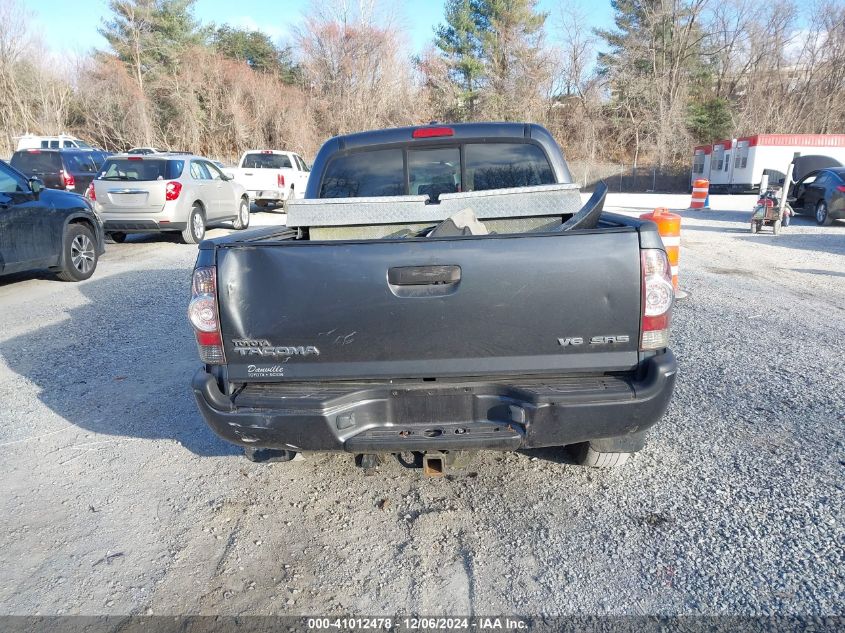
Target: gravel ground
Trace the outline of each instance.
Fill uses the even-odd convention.
[[[780,237],[748,233],[748,198],[713,198],[718,211],[685,212],[680,284],[691,294],[675,311],[673,346],[682,368],[672,405],[644,451],[618,470],[595,471],[573,466],[563,450],[479,455],[468,471],[432,480],[390,461],[369,477],[353,467],[350,455],[315,454],[289,464],[253,465],[209,432],[196,410],[187,385],[198,360],[185,315],[189,277],[197,249],[153,236],[110,247],[92,281],[67,285],[35,273],[0,281],[0,478],[0,614],[218,614],[413,613],[845,615],[845,468],[842,327],[845,311],[845,222],[822,229],[801,218]],[[681,198],[613,196],[610,206],[682,206]],[[278,222],[279,216],[255,214],[260,223]]]

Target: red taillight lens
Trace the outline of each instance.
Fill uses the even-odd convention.
[[[845,193],[845,185],[841,185],[836,187],[836,190],[840,192]]]
[[[61,170],[59,175],[61,185],[67,189],[71,189],[75,187],[75,180],[74,176],[65,170]]]
[[[131,156],[126,160],[133,161],[139,161],[143,160],[143,158],[139,156]]]
[[[206,364],[217,365],[225,363],[225,357],[219,325],[218,308],[216,300],[216,267],[206,267],[194,269],[192,284],[192,296],[188,309],[189,320],[194,329],[201,361]]]
[[[672,282],[671,266],[665,251],[657,249],[644,249],[641,253],[642,275],[642,284],[641,333],[640,350],[649,350],[660,349],[668,345],[671,310],[674,302],[674,290]]]
[[[86,195],[89,199],[93,201],[96,201],[96,193],[93,181],[89,184]]]
[[[285,180],[284,175],[280,173],[280,174],[277,175],[277,179],[278,187],[282,188],[283,187],[285,186]]]
[[[165,195],[166,201],[172,201],[178,199],[182,188],[182,184],[177,181],[171,181],[166,184],[165,189]]]
[[[454,135],[454,129],[447,127],[426,127],[415,129],[412,133],[412,138],[423,138],[446,137],[450,137]]]

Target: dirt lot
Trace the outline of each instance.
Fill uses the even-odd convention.
[[[353,467],[350,455],[312,455],[290,464],[254,465],[209,432],[196,410],[187,385],[198,360],[185,312],[195,248],[152,236],[110,246],[93,280],[69,285],[35,274],[0,281],[0,478],[0,614],[35,614],[519,613],[524,614],[845,614],[845,408],[842,333],[845,316],[845,222],[823,229],[803,218],[779,237],[748,233],[748,198],[713,198],[720,210],[684,213],[681,283],[691,296],[677,306],[672,344],[682,366],[675,398],[645,451],[617,471],[592,471],[573,466],[564,451],[480,455],[466,473],[430,481],[392,461],[370,477]],[[609,204],[652,207],[666,200],[621,196]],[[262,224],[280,219],[262,214]]]

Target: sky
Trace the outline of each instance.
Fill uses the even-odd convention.
[[[105,48],[105,41],[97,31],[103,17],[107,15],[107,0],[29,0],[25,4],[33,14],[33,30],[40,31],[49,49],[58,54],[82,55],[94,48]],[[276,40],[283,43],[290,38],[292,27],[301,22],[313,0],[197,0],[194,7],[195,17],[203,23],[213,22],[264,31]],[[443,0],[395,0],[400,22],[407,34],[411,50],[415,53],[421,52],[432,40],[434,27],[443,21]],[[570,6],[579,6],[593,27],[612,27],[612,11],[609,0],[539,0],[540,9],[551,13],[547,26],[553,34],[560,12]]]

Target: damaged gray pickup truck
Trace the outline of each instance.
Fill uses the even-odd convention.
[[[530,124],[478,123],[387,129],[332,138],[324,144],[314,163],[304,200],[289,203],[287,227],[270,227],[201,242],[194,272],[189,312],[202,362],[191,383],[201,413],[218,436],[244,447],[251,460],[285,461],[301,451],[347,451],[370,468],[389,453],[412,457],[434,476],[473,451],[571,446],[576,462],[596,467],[616,465],[643,447],[647,430],[663,415],[673,391],[677,362],[667,346],[674,295],[667,256],[654,223],[602,212],[606,188],[602,183],[584,207],[560,150],[546,129]]]

